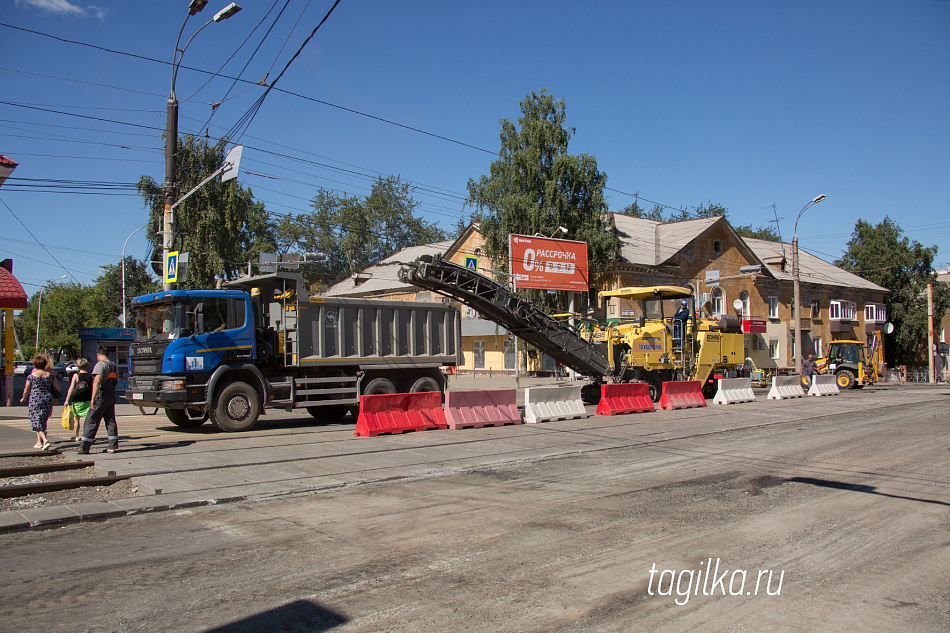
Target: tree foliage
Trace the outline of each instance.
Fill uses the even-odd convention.
[[[721,216],[728,218],[728,209],[720,204],[711,202],[707,205],[701,204],[688,210],[684,209],[672,210],[666,218],[664,218],[664,206],[657,204],[648,212],[639,205],[637,201],[620,210],[619,214],[662,222],[675,222],[698,218]],[[770,226],[761,226],[754,228],[750,225],[734,225],[730,223],[736,233],[743,237],[762,239],[772,241],[781,241],[777,232]]]
[[[892,291],[885,296],[888,317],[895,327],[895,333],[884,337],[886,357],[891,364],[914,364],[920,361],[921,346],[926,347],[927,333],[927,283],[933,283],[934,313],[938,321],[950,306],[950,288],[947,283],[937,281],[933,265],[937,252],[936,246],[926,247],[907,238],[899,226],[886,216],[876,227],[864,220],[859,220],[856,224],[844,256],[834,264]]]
[[[259,252],[276,250],[272,226],[262,203],[255,202],[251,190],[241,187],[235,179],[222,183],[218,177],[203,186],[176,209],[177,231],[174,250],[189,253],[189,264],[185,286],[193,288],[213,288],[217,275],[230,279],[245,269],[247,260],[256,259]],[[177,153],[177,186],[182,197],[223,164],[227,139],[220,139],[213,145],[191,134],[179,139]],[[150,176],[142,176],[138,183],[138,190],[150,212],[152,252],[162,253],[163,189]],[[162,265],[159,261],[156,272],[160,273]]]
[[[54,355],[62,350],[71,358],[76,358],[80,352],[79,328],[90,326],[85,300],[89,293],[89,287],[73,283],[57,283],[46,286],[40,297],[40,291],[30,297],[27,308],[21,311],[15,323],[24,358],[30,359],[39,351],[53,351]],[[37,329],[37,314],[39,310],[39,350],[35,348]]]
[[[326,260],[304,269],[305,279],[319,287],[328,287],[404,248],[445,240],[445,234],[438,226],[414,215],[419,205],[412,197],[413,188],[396,176],[377,179],[369,195],[363,198],[341,195],[325,190],[319,191],[312,201],[313,212],[286,217],[274,227],[279,252],[316,252],[326,254]]]
[[[54,356],[61,352],[66,354],[68,358],[76,358],[81,351],[79,329],[96,327],[113,328],[121,327],[122,299],[122,268],[120,263],[103,266],[93,285],[69,283],[50,284],[43,290],[41,303],[39,291],[30,298],[27,307],[18,315],[15,325],[25,359],[35,356],[37,309],[40,314],[40,332],[39,343],[40,351],[52,352]],[[126,292],[127,304],[135,296],[160,290],[161,286],[154,279],[146,263],[127,255],[126,260]]]
[[[84,301],[88,314],[87,327],[119,327],[122,322],[121,316],[123,311],[122,263],[110,264],[102,267],[101,273],[94,281],[94,285],[89,288]],[[126,306],[130,306],[132,297],[159,291],[162,287],[154,278],[146,263],[137,260],[131,256],[126,256],[125,265],[125,290]],[[131,325],[131,318],[126,321]]]
[[[607,208],[603,193],[607,178],[597,167],[596,158],[587,154],[573,155],[568,154],[569,142],[575,131],[573,127],[566,127],[566,103],[543,91],[527,95],[520,103],[521,114],[517,126],[508,119],[501,120],[499,157],[490,165],[489,174],[468,182],[468,204],[475,208],[474,218],[479,221],[487,255],[507,270],[508,239],[511,233],[530,235],[537,233],[550,236],[562,226],[568,229],[566,238],[588,242],[592,281],[599,271],[619,257],[619,241],[615,233],[606,230],[605,223]]]

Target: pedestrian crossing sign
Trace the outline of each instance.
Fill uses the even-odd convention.
[[[165,283],[176,283],[178,279],[178,268],[179,252],[177,251],[168,253],[165,264]]]
[[[479,268],[479,258],[475,256],[465,256],[465,268],[474,272],[478,272]]]

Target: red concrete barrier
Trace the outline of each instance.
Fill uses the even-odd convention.
[[[702,392],[702,383],[699,381],[675,381],[673,382],[663,382],[661,396],[659,402],[660,407],[667,410],[707,406],[705,398]]]
[[[650,396],[648,383],[602,384],[601,398],[596,411],[597,415],[613,415],[656,411]]]
[[[449,429],[476,428],[518,424],[522,424],[521,414],[516,405],[516,389],[504,389],[500,390],[447,391],[444,410]]]
[[[442,407],[442,392],[418,392],[390,394],[366,395],[360,397],[360,409],[354,436],[374,436],[384,434],[396,434],[405,432],[447,428],[447,422]]]

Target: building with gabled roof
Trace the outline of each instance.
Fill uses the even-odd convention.
[[[786,370],[794,366],[794,334],[792,254],[792,245],[740,236],[722,215],[670,223],[612,214],[609,222],[621,240],[620,260],[609,269],[599,285],[602,290],[629,286],[676,285],[693,287],[700,305],[713,317],[735,315],[741,317],[746,335],[746,357],[755,367]],[[820,357],[833,338],[847,338],[873,343],[874,333],[882,329],[887,319],[883,299],[888,290],[800,249],[799,254],[801,299],[803,306],[801,317],[803,356],[812,353]],[[623,318],[634,315],[634,306],[615,301],[605,306],[607,318]]]

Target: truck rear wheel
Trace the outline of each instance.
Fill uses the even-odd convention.
[[[166,409],[166,415],[170,421],[180,428],[192,429],[200,426],[209,419],[209,414],[205,413],[197,417],[190,417],[188,410],[174,409]]]
[[[425,392],[440,392],[441,390],[437,381],[430,377],[422,377],[413,382],[409,390],[410,393]]]
[[[370,395],[393,394],[397,391],[393,382],[386,378],[379,377],[370,380],[362,390],[362,395]]]
[[[855,377],[854,373],[847,369],[839,371],[836,375],[836,381],[839,389],[847,389],[852,387],[855,382]]]
[[[233,382],[226,385],[219,394],[215,408],[211,412],[212,423],[219,429],[226,432],[238,432],[247,430],[254,426],[258,418],[260,410],[260,399],[256,390],[249,384],[242,382]]]
[[[306,408],[308,413],[315,418],[321,421],[330,422],[335,422],[345,417],[349,410],[348,405],[328,405],[326,406],[312,406]]]

